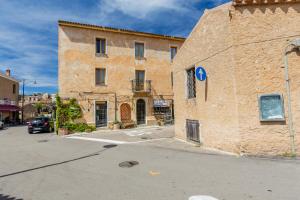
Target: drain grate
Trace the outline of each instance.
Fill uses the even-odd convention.
[[[38,143],[45,143],[49,141],[50,140],[39,140]]]
[[[116,147],[118,146],[114,144],[108,144],[110,145],[105,145],[102,147],[107,149]]]
[[[135,161],[126,161],[121,163],[120,162],[119,167],[124,168],[130,168],[139,164],[139,162]]]

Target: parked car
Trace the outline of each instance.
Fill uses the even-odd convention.
[[[53,131],[53,123],[50,118],[46,117],[37,117],[28,123],[28,133],[31,134],[34,132],[38,131],[39,132],[47,132],[49,133]]]
[[[0,122],[0,129],[3,129],[4,128],[4,124],[1,120]]]

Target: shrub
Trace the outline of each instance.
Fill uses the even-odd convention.
[[[56,97],[56,104],[57,108],[56,113],[56,126],[57,132],[59,128],[65,128],[72,132],[82,132],[86,131],[86,130],[90,132],[94,130],[96,129],[94,127],[94,129],[86,124],[82,123],[80,124],[76,124],[73,122],[77,119],[80,119],[82,116],[82,111],[76,99],[71,99],[68,101],[62,101],[58,94]]]
[[[72,123],[67,123],[64,125],[64,129],[65,128],[72,132],[92,132],[96,130],[97,129],[93,126],[87,125],[89,124],[81,123],[76,123],[78,124]]]

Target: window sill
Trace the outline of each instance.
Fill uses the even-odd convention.
[[[260,122],[264,123],[265,122],[284,122],[287,120],[284,118],[280,118],[276,119],[260,119]]]
[[[136,60],[146,60],[146,58],[144,57],[135,57]]]
[[[102,57],[107,58],[109,56],[107,54],[97,53],[94,55],[97,57]]]
[[[96,87],[107,87],[109,85],[105,84],[96,84]]]

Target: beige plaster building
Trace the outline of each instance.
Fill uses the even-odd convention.
[[[106,127],[114,121],[121,121],[125,124],[135,123],[139,125],[150,125],[157,124],[158,120],[161,116],[172,115],[173,100],[172,79],[171,62],[184,41],[184,38],[168,36],[113,28],[84,24],[63,21],[59,21],[59,95],[63,98],[77,98],[83,111],[83,118],[84,122],[95,125],[98,127]]]
[[[29,121],[36,117],[40,115],[48,115],[50,116],[52,112],[52,108],[55,102],[55,94],[41,93],[35,93],[33,94],[24,96],[24,103],[22,102],[22,98],[20,98],[19,105],[21,108],[23,103],[24,104],[23,111],[23,117],[24,121]]]
[[[19,82],[11,76],[11,72],[8,68],[5,73],[6,74],[0,73],[0,121],[4,121],[6,123],[13,123],[18,121],[18,115],[19,109],[18,105],[19,87]]]
[[[267,1],[234,1],[206,11],[185,42],[175,58],[173,66],[174,74],[175,125],[176,135],[179,138],[201,142],[204,146],[241,154],[287,155],[291,152],[294,145],[299,155],[300,149],[300,57],[300,53],[291,42],[300,37],[300,1],[280,1]],[[293,131],[289,131],[288,95],[286,90],[285,69],[283,60],[285,49],[287,49],[287,57],[289,61],[289,75],[291,95],[291,109],[293,125]],[[205,81],[199,81],[195,76],[195,69],[201,66],[205,69],[208,77]]]

